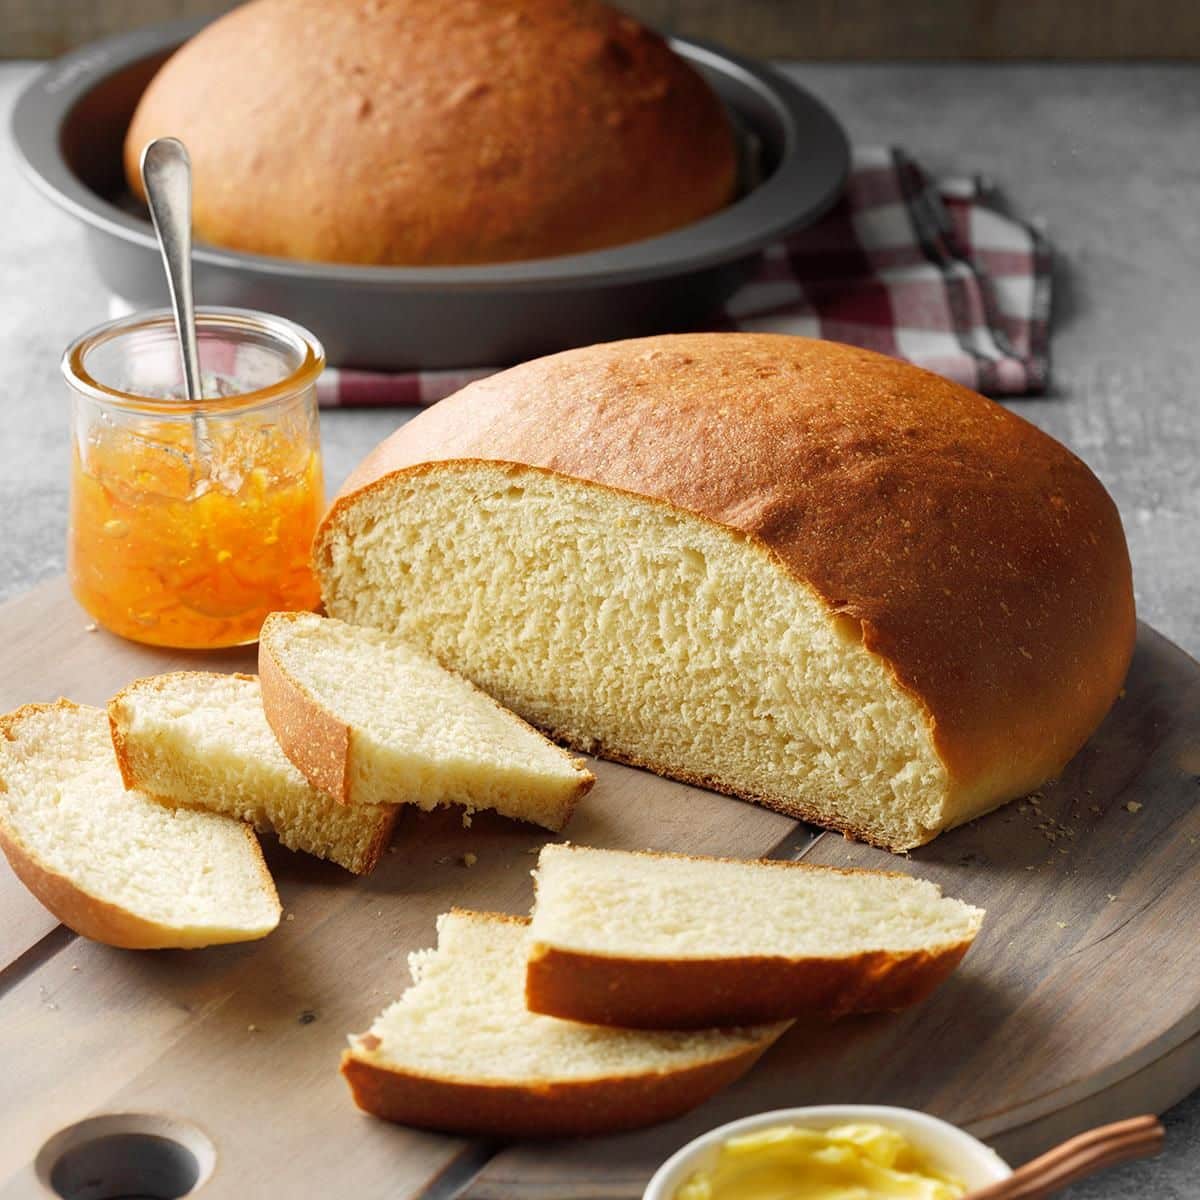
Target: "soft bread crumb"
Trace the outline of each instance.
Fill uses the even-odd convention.
[[[384,1067],[407,1069],[436,1078],[504,1082],[543,1088],[558,1080],[581,1081],[594,1078],[625,1077],[680,1069],[776,1038],[787,1023],[719,1031],[641,1032],[584,1025],[529,1013],[524,1000],[527,923],[491,914],[454,912],[438,917],[438,948],[414,953],[409,958],[414,984],[374,1021],[368,1033],[351,1042],[351,1053]]]
[[[282,844],[334,862],[358,874],[372,869],[391,830],[395,810],[390,806],[346,806],[312,788],[281,750],[263,714],[260,686],[256,677],[197,672],[177,672],[134,682],[110,701],[109,711],[128,771],[138,787],[168,802],[218,812],[250,823],[261,832],[274,832]]]
[[[51,705],[31,705],[0,720],[0,821],[9,839],[36,868],[62,876],[77,893],[74,897],[56,887],[52,910],[65,924],[83,934],[109,941],[115,934],[91,926],[96,900],[121,912],[123,929],[116,945],[190,947],[260,938],[276,926],[280,915],[279,900],[252,835],[238,822],[213,814],[166,809],[139,791],[127,790],[121,780],[104,711],[61,701]]]
[[[397,636],[309,613],[276,613],[267,618],[260,638],[260,658],[276,683],[264,691],[267,715],[285,748],[314,784],[321,785],[328,758],[304,766],[312,742],[303,721],[306,713],[318,713],[353,735],[337,748],[339,799],[358,805],[402,803],[428,810],[447,804],[463,805],[462,824],[469,828],[473,810],[490,810],[557,830],[566,823],[580,797],[593,785],[593,776],[572,757],[462,677]]]
[[[758,862],[615,851],[551,843],[542,848],[536,873],[536,899],[531,928],[534,942],[559,949],[608,956],[643,958],[841,957],[876,951],[924,951],[973,939],[982,924],[983,910],[943,896],[936,885],[913,877],[766,861]]]
[[[647,500],[532,472],[481,464],[418,475],[359,499],[329,531],[322,568],[326,606],[333,615],[356,624],[390,630],[464,674],[506,706],[575,747],[603,747],[604,752],[680,778],[715,781],[723,789],[787,806],[802,796],[806,814],[900,850],[927,842],[944,822],[949,778],[933,747],[924,709],[895,683],[885,663],[865,649],[847,622],[834,619],[813,593],[732,531]]]

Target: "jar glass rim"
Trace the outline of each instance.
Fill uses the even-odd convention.
[[[236,307],[206,306],[196,308],[197,329],[223,329],[235,334],[255,333],[284,344],[300,358],[299,365],[282,379],[265,387],[221,397],[204,398],[198,402],[142,395],[113,388],[94,378],[85,365],[86,356],[97,347],[139,331],[165,329],[175,338],[174,318],[170,308],[140,311],[96,325],[69,344],[62,357],[61,369],[70,387],[90,398],[112,406],[145,413],[176,416],[191,413],[229,413],[279,400],[314,385],[325,366],[325,351],[317,338],[303,327],[281,316]]]

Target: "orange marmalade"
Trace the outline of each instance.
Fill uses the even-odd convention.
[[[69,569],[76,598],[107,629],[134,640],[173,647],[220,647],[255,641],[264,618],[270,611],[313,609],[320,599],[317,584],[309,563],[310,546],[324,503],[320,457],[308,446],[278,437],[266,439],[238,426],[217,429],[210,437],[215,461],[208,470],[193,471],[191,427],[183,425],[147,441],[126,428],[103,431],[81,455],[78,443],[74,451]]]
[[[178,648],[214,648],[254,642],[266,615],[275,610],[311,610],[320,601],[309,550],[324,504],[315,382],[324,364],[323,350],[312,335],[284,319],[238,309],[199,309],[197,327],[204,399],[193,405],[182,399],[178,345],[169,313],[135,314],[92,330],[67,349],[63,364],[72,399],[72,454],[68,566],[75,597],[95,620],[115,633],[140,642]]]

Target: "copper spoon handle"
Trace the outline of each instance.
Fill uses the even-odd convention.
[[[1146,1115],[1099,1127],[1072,1138],[1019,1168],[1007,1179],[968,1193],[964,1200],[1040,1200],[1083,1178],[1120,1162],[1153,1155],[1161,1149],[1165,1132],[1157,1117]]]

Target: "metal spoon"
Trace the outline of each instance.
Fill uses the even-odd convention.
[[[191,165],[186,147],[178,139],[168,137],[151,140],[143,149],[140,162],[141,175],[153,224],[158,238],[167,277],[177,334],[180,343],[186,398],[193,403],[202,398],[202,390],[192,286],[191,250],[192,246],[191,212],[192,202]]]

